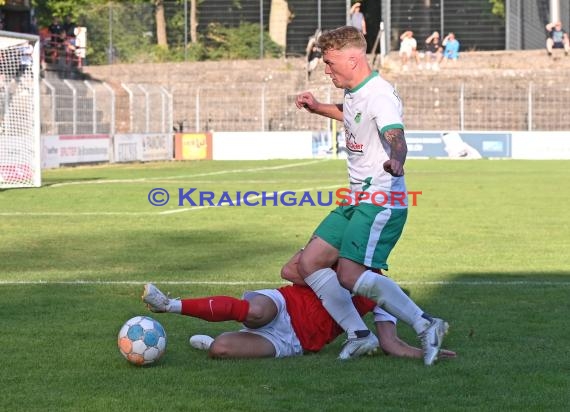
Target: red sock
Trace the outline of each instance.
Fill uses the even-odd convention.
[[[181,310],[181,314],[200,318],[211,322],[215,322],[231,320],[242,322],[246,319],[249,308],[249,302],[246,300],[242,300],[226,296],[210,296],[210,297],[191,299],[181,299],[182,306]]]

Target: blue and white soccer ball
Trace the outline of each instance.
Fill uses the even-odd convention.
[[[164,329],[158,321],[146,316],[137,316],[128,320],[121,328],[118,335],[118,346],[121,353],[130,363],[137,365],[149,365],[159,360],[164,354],[166,349],[167,337]]]

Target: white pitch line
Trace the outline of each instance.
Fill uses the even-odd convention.
[[[155,212],[0,212],[0,216],[7,216],[5,217],[14,216],[77,216],[142,216],[152,216],[158,214]]]
[[[142,285],[149,282],[166,285],[216,285],[223,286],[246,285],[274,285],[281,286],[289,284],[288,282],[268,281],[165,281],[137,281],[133,280],[115,281],[111,281],[95,280],[91,281],[81,280],[59,281],[39,280],[32,281],[22,280],[0,280],[0,286],[11,285],[117,285]],[[570,287],[570,281],[518,281],[514,280],[496,281],[475,280],[471,281],[467,280],[416,281],[411,280],[409,281],[398,281],[397,283],[401,285],[412,286],[545,286]]]
[[[194,174],[190,175],[184,175],[153,177],[133,179],[101,179],[95,180],[75,181],[59,183],[45,186],[49,188],[55,188],[73,185],[104,184],[145,182],[166,180],[175,179],[185,179],[198,177],[222,175],[227,174],[247,173],[270,170],[277,170],[296,167],[300,167],[325,161],[329,159],[320,159],[297,163],[293,163],[277,166],[270,166],[246,169],[236,169]]]
[[[7,285],[79,285],[77,286],[86,285],[143,285],[147,283],[151,283],[169,285],[219,285],[223,286],[244,285],[285,285],[287,282],[265,281],[154,281],[136,281],[132,280],[118,281],[100,281],[96,280],[92,281],[79,280],[63,281],[38,280],[34,281],[16,280],[12,281],[6,280],[0,280],[0,286]]]
[[[217,204],[211,205],[189,207],[181,207],[174,209],[164,211],[144,212],[0,212],[0,216],[10,217],[19,216],[29,216],[33,217],[52,216],[147,216],[168,215],[205,209],[232,206],[228,203],[224,203],[218,206]],[[286,190],[278,191],[277,194],[279,195],[286,192],[296,192],[314,191],[339,188],[339,185],[330,185],[326,186],[309,188],[303,188],[295,190]],[[248,201],[258,199],[262,197],[262,195],[257,196],[247,196]],[[233,204],[237,203],[236,199],[231,199]],[[237,207],[250,207],[245,205]]]

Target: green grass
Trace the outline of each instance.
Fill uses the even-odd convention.
[[[227,207],[194,209],[175,205],[177,188],[216,192],[302,190],[346,186],[346,166],[340,161],[205,162],[161,163],[89,167],[45,171],[43,188],[0,191],[0,386],[2,393],[0,411],[222,410],[237,411],[488,410],[566,410],[570,404],[570,356],[568,352],[568,315],[570,311],[570,162],[558,161],[465,161],[409,160],[406,171],[409,190],[422,190],[417,206],[411,208],[405,232],[390,258],[390,275],[411,290],[413,299],[426,310],[450,321],[452,327],[444,346],[457,351],[459,356],[426,369],[421,361],[391,358],[381,355],[343,363],[336,360],[342,341],[341,337],[319,354],[292,359],[214,361],[187,345],[188,336],[195,333],[215,334],[240,328],[235,323],[215,323],[174,315],[152,315],[164,325],[169,337],[167,353],[158,365],[142,368],[129,365],[118,352],[115,338],[122,323],[134,315],[148,314],[140,300],[143,282],[153,281],[178,297],[223,294],[238,296],[245,290],[280,286],[279,268],[306,240],[331,207]],[[166,207],[152,207],[146,197],[153,187],[163,187],[173,196]],[[407,342],[417,343],[410,328],[402,324],[398,331]]]

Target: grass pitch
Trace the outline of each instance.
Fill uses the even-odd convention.
[[[560,161],[480,161],[408,160],[406,172],[409,190],[422,191],[417,206],[411,208],[404,234],[390,258],[390,276],[411,290],[413,299],[426,310],[449,321],[452,328],[443,346],[458,351],[458,358],[425,368],[421,361],[390,358],[380,354],[343,363],[336,359],[342,341],[341,337],[319,354],[291,359],[213,361],[187,345],[188,336],[198,333],[215,334],[240,327],[232,322],[214,323],[168,314],[154,314],[169,334],[166,356],[154,367],[137,368],[127,363],[118,352],[115,338],[122,323],[137,314],[148,314],[140,300],[143,282],[150,281],[180,297],[220,294],[239,296],[244,290],[280,286],[279,267],[302,245],[332,206],[197,207],[177,206],[178,189],[234,194],[238,191],[329,191],[347,185],[344,161],[317,161],[215,162],[159,163],[103,166],[45,171],[43,188],[0,191],[0,387],[2,391],[0,410],[13,411],[47,410],[68,411],[160,410],[305,411],[420,410],[566,410],[570,404],[570,356],[567,349],[570,306],[570,162]],[[161,187],[172,196],[165,207],[150,206],[149,191]],[[418,343],[410,328],[402,324],[398,331],[407,342]]]

